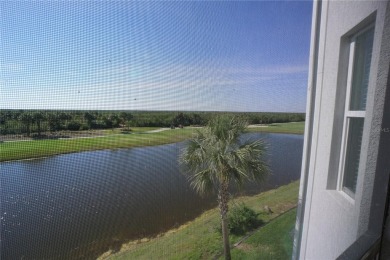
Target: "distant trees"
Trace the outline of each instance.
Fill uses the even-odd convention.
[[[81,126],[81,123],[80,123],[76,121],[72,121],[67,124],[67,129],[72,131],[76,131],[80,130]]]
[[[41,111],[37,111],[32,114],[32,118],[33,122],[35,122],[37,126],[38,136],[41,136],[41,124],[42,122],[45,118],[45,113],[44,115]]]
[[[193,114],[192,117],[192,125],[205,125],[206,121],[205,117],[204,119],[200,114]]]
[[[53,112],[55,113],[48,113],[47,117],[46,118],[48,123],[49,129],[52,133],[53,132],[57,131],[61,129],[61,118],[58,112]]]
[[[4,117],[0,116],[0,125],[4,125],[6,123],[6,119]]]
[[[0,112],[0,134],[7,134],[7,128],[6,124],[7,120],[6,115],[4,113]]]
[[[190,113],[192,114],[183,113],[181,112],[175,116],[172,123],[174,126],[178,126],[180,125],[184,126],[195,125],[204,125],[206,124],[208,120],[204,117],[197,113]]]
[[[12,111],[2,110],[4,111],[0,111],[0,134],[6,135],[4,134],[9,134],[9,129],[13,123],[14,122],[19,120],[20,113],[18,112],[20,111]]]
[[[94,128],[96,118],[94,114],[90,112],[85,112],[84,115],[84,119],[85,119],[87,123],[89,128],[91,129]]]
[[[33,132],[40,136],[44,132],[49,131],[52,133],[62,130],[110,129],[124,126],[127,130],[131,127],[156,127],[185,126],[193,125],[198,126],[203,126],[207,124],[211,118],[221,114],[240,117],[250,124],[266,124],[296,121],[304,121],[306,115],[302,113],[255,113],[211,112],[191,112],[157,111],[144,112],[140,111],[129,112],[127,111],[80,111],[26,110],[0,110],[0,134],[27,134],[29,137]]]
[[[127,127],[127,129],[130,129],[131,120],[133,119],[133,115],[131,113],[125,112],[121,112],[119,116],[120,120],[121,118],[121,123]]]
[[[33,116],[31,112],[23,112],[19,117],[19,119],[24,126],[25,126],[26,130],[27,136],[30,136],[31,132],[31,125],[33,122]]]
[[[114,113],[112,114],[107,115],[109,116],[104,116],[103,119],[104,123],[106,128],[112,128],[119,127],[121,122],[121,120],[119,116],[119,114]]]
[[[243,113],[242,116],[244,118],[248,121],[249,124],[268,124],[277,123],[292,122],[296,122],[305,121],[305,114],[303,113]]]
[[[189,115],[181,113],[178,114],[178,115],[174,117],[173,121],[173,125],[177,126],[181,125],[183,126],[187,126],[191,124],[191,119]]]

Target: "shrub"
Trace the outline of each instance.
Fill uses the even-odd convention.
[[[90,129],[88,125],[87,124],[83,124],[80,126],[80,130],[89,130]]]
[[[228,223],[229,231],[233,234],[239,235],[245,233],[261,225],[262,221],[257,218],[258,214],[253,210],[249,208],[244,204],[240,204],[237,206],[232,208],[228,215],[229,225]]]
[[[76,131],[80,129],[81,125],[80,123],[73,121],[71,122],[69,122],[67,126],[67,129],[72,131]]]
[[[9,131],[6,129],[0,129],[0,134],[3,135],[9,134]]]

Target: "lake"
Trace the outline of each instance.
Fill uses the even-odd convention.
[[[216,196],[201,197],[192,190],[185,176],[181,173],[177,162],[180,151],[185,146],[185,142],[151,147],[114,150],[107,150],[77,153],[54,156],[48,158],[0,163],[1,249],[1,259],[92,259],[112,247],[132,239],[146,237],[166,231],[198,216],[205,210],[216,206]],[[236,194],[255,194],[299,179],[301,166],[303,139],[303,135],[249,133],[244,138],[263,139],[267,143],[269,156],[267,157],[272,173],[265,184],[250,184],[242,191],[231,191]]]

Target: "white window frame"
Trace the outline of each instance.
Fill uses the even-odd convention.
[[[343,125],[341,145],[340,156],[340,160],[338,172],[337,190],[345,194],[345,196],[350,202],[354,203],[356,191],[352,191],[345,187],[344,186],[345,169],[348,137],[350,125],[350,118],[361,118],[365,119],[366,115],[366,110],[356,111],[350,110],[351,96],[353,80],[353,76],[355,60],[355,51],[356,39],[361,35],[374,28],[374,25],[370,25],[360,31],[351,38],[349,46],[349,56],[347,78],[346,91],[346,95],[344,111],[343,120]],[[359,157],[361,157],[361,150]],[[360,170],[360,164],[358,168]],[[371,67],[371,60],[370,65]]]

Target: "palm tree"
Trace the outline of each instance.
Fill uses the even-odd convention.
[[[245,122],[237,118],[232,117],[220,116],[213,120],[204,128],[198,131],[197,135],[190,140],[187,146],[182,152],[180,158],[180,162],[188,168],[189,178],[192,186],[198,193],[203,194],[215,188],[218,190],[218,202],[220,211],[223,242],[225,259],[231,259],[227,217],[229,196],[228,191],[229,184],[233,182],[241,186],[245,180],[263,180],[268,171],[268,167],[262,158],[265,152],[265,148],[262,141],[243,141],[240,137],[247,126]]]

